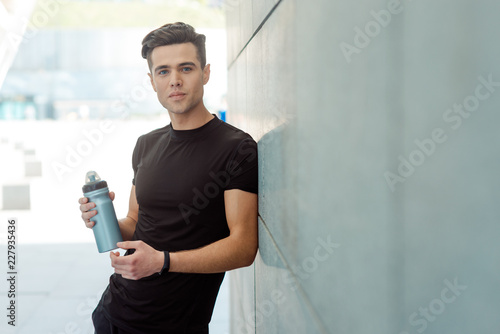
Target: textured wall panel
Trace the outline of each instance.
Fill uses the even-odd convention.
[[[500,45],[492,41],[499,26],[495,17],[500,5],[493,1],[333,1],[307,1],[281,0],[273,12],[273,1],[239,1],[238,14],[248,13],[248,4],[252,2],[252,32],[248,32],[249,23],[229,18],[229,100],[228,120],[251,134],[259,143],[259,176],[260,250],[252,272],[236,271],[235,277],[254,274],[255,294],[252,301],[254,326],[244,330],[259,333],[448,333],[465,332],[496,333],[500,329],[498,296],[499,218],[498,196],[500,159],[496,149],[500,140],[497,110],[500,103]]]

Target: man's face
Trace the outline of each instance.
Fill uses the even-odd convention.
[[[169,112],[177,114],[184,114],[203,106],[202,102],[203,98],[203,86],[208,82],[210,73],[210,65],[206,65],[205,69],[201,69],[201,65],[197,57],[197,50],[193,43],[183,43],[181,44],[167,45],[154,48],[151,54],[151,73],[149,74],[151,82],[160,102]]]

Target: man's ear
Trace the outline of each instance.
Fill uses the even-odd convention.
[[[210,64],[206,64],[204,69],[203,70],[203,84],[205,85],[209,81],[210,75]]]
[[[150,73],[148,73],[148,75],[150,78],[151,84],[155,92],[157,92],[153,78],[152,74]]]

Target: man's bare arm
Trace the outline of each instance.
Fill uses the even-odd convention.
[[[129,200],[129,209],[126,217],[119,220],[119,224],[121,233],[124,241],[132,240],[132,237],[135,231],[136,226],[138,219],[138,212],[139,208],[136,197],[135,188],[134,184],[131,189]]]
[[[232,189],[224,192],[226,216],[230,232],[229,236],[206,246],[196,249],[170,253],[170,272],[197,273],[217,273],[251,265],[255,258],[258,246],[258,231],[257,227],[258,205],[258,195],[236,189]],[[137,250],[134,254],[126,257],[118,256],[119,253],[109,253],[116,273],[122,274],[124,278],[139,279],[160,271],[163,265],[164,256],[162,252],[153,248],[141,241],[119,242],[119,247],[126,249],[133,248]]]
[[[258,232],[257,227],[258,205],[258,198],[256,194],[251,193],[236,189],[225,191],[224,195],[226,214],[230,235],[225,238],[199,249],[170,253],[170,272],[199,273],[210,273],[221,272],[251,265],[254,261],[258,246]]]

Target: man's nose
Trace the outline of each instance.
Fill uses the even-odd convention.
[[[179,75],[174,72],[171,77],[171,79],[170,86],[173,87],[180,86],[182,85],[182,81],[180,79]]]

